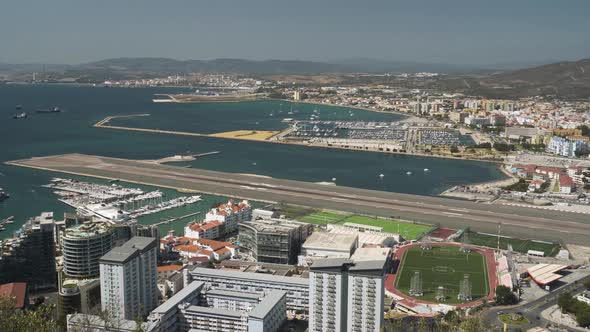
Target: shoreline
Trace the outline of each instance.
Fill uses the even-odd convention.
[[[301,142],[277,140],[259,140],[247,139],[240,137],[230,137],[214,136],[219,133],[207,134],[179,131],[155,129],[123,126],[118,126],[107,124],[113,119],[120,118],[146,116],[137,114],[137,115],[114,116],[108,117],[94,124],[93,127],[105,129],[122,130],[144,132],[183,136],[205,137],[225,139],[229,139],[247,141],[253,141],[266,143],[294,145],[319,148],[336,149],[352,151],[373,152],[373,153],[390,154],[421,157],[428,158],[434,158],[454,160],[474,161],[481,162],[492,163],[498,165],[503,165],[503,161],[459,157],[435,155],[434,154],[412,153],[389,151],[364,150],[347,148],[338,146],[319,145],[315,145]]]

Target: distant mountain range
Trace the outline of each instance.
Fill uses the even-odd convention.
[[[590,98],[590,58],[577,61],[566,61],[529,68],[503,72],[479,77],[450,77],[444,81],[444,85],[447,89],[462,90],[468,93],[493,97],[519,97],[540,95],[545,96],[551,95],[559,97],[572,98]]]
[[[0,77],[23,77],[34,71],[50,73],[52,78],[74,78],[79,82],[100,82],[106,80],[143,78],[200,72],[205,73],[228,73],[258,75],[348,74],[353,73],[391,73],[436,72],[446,74],[436,79],[432,87],[445,90],[492,97],[515,97],[539,95],[553,95],[571,98],[590,97],[590,59],[560,62],[524,69],[513,70],[488,68],[472,65],[431,64],[397,61],[388,61],[368,59],[355,59],[324,62],[289,60],[270,60],[260,61],[237,59],[191,60],[178,60],[166,58],[116,58],[76,65],[6,64],[0,63]]]

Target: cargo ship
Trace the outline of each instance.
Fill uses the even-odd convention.
[[[55,107],[51,109],[40,109],[35,112],[39,113],[57,113],[61,112],[61,109],[59,107]]]

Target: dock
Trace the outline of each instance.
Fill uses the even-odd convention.
[[[153,225],[160,226],[166,224],[168,224],[175,221],[180,220],[191,217],[195,216],[201,213],[202,212],[197,212],[193,213],[178,217],[167,219],[157,223],[151,224]]]
[[[282,202],[296,205],[358,213],[444,225],[445,227],[460,228],[468,227],[477,231],[495,233],[500,222],[503,232],[510,235],[551,240],[562,239],[568,243],[586,245],[590,234],[590,220],[583,214],[490,204],[486,204],[436,197],[405,194],[340,186],[327,186],[319,184],[251,175],[230,173],[149,163],[142,161],[77,154],[65,154],[6,162],[11,165],[98,178],[113,179],[158,187],[197,191],[201,193],[267,202]]]

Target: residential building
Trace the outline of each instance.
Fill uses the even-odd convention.
[[[202,268],[199,267],[191,268],[184,269],[185,284],[196,281],[203,282],[208,289],[216,289],[233,291],[236,290],[261,294],[267,294],[274,290],[286,291],[287,303],[287,310],[307,312],[309,307],[309,280],[305,278],[280,276],[266,273],[243,272],[239,271]]]
[[[570,176],[564,175],[563,175],[559,177],[559,189],[560,193],[568,194],[574,192],[575,190],[575,184],[573,180]]]
[[[216,239],[220,237],[223,233],[223,222],[216,220],[210,221],[205,221],[201,223],[194,222],[189,224],[185,227],[184,236],[199,239],[201,238],[206,239]]]
[[[283,264],[296,264],[299,253],[302,245],[305,241],[313,232],[313,225],[293,220],[281,219],[261,219],[239,223],[239,230],[240,251],[250,256],[256,261]]]
[[[3,240],[0,249],[0,283],[21,282],[26,282],[30,291],[35,292],[43,290],[57,289],[57,276],[55,258],[56,245],[55,242],[55,224],[52,212],[44,212],[39,216],[28,220],[16,233],[14,237]]]
[[[148,332],[226,331],[231,332],[235,331],[270,332],[278,331],[286,319],[286,295],[284,291],[274,290],[265,295],[236,291],[228,291],[208,289],[205,283],[194,281],[174,296],[152,311],[148,319]]]
[[[68,277],[81,278],[87,278],[96,277],[100,274],[99,265],[99,259],[114,247],[116,239],[114,229],[108,222],[98,221],[91,221],[65,230],[62,236],[63,271]]]
[[[547,152],[559,155],[566,157],[575,157],[579,154],[586,154],[588,151],[588,142],[580,140],[569,140],[565,138],[555,136],[551,138],[551,139],[546,149]]]
[[[108,311],[117,318],[130,320],[147,315],[158,303],[157,270],[157,242],[156,238],[140,237],[134,237],[123,245],[112,249],[100,259],[101,300],[102,309]]]
[[[252,209],[247,200],[237,203],[230,199],[227,204],[222,204],[212,209],[206,214],[205,221],[211,221],[216,220],[222,222],[224,227],[224,234],[232,233],[238,230],[238,224],[241,222],[247,221],[252,219]]]
[[[343,258],[332,258],[315,260],[310,269],[310,294],[309,331],[379,331],[383,327],[384,295],[384,277],[391,265],[390,248],[363,248],[359,254],[354,254],[351,259]]]

